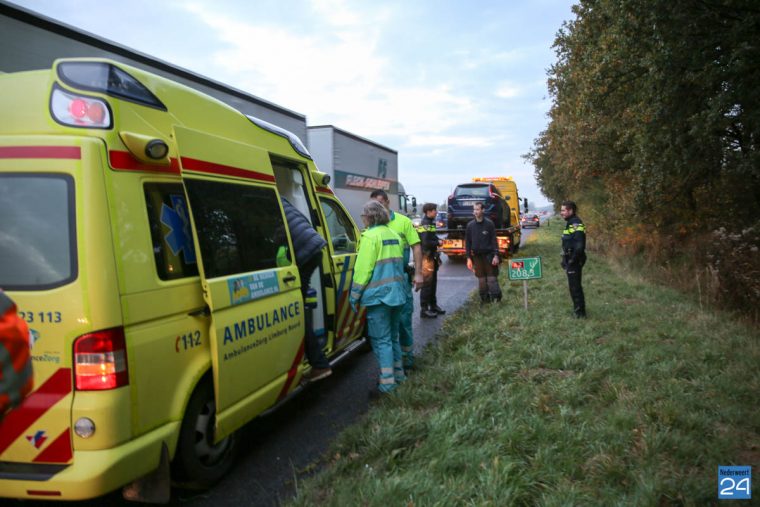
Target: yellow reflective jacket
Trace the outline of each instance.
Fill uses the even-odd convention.
[[[351,304],[355,306],[356,302],[361,302],[362,306],[371,306],[381,304],[385,304],[389,306],[399,306],[405,304],[408,296],[405,288],[406,278],[403,269],[403,251],[401,240],[397,234],[385,225],[376,225],[363,231],[355,264],[350,296]]]

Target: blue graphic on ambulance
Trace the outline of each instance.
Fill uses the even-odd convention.
[[[190,233],[190,225],[185,198],[182,194],[172,194],[170,197],[172,204],[172,208],[163,203],[160,220],[163,224],[170,229],[169,233],[165,235],[164,239],[174,255],[178,257],[180,252],[184,253],[183,257],[186,264],[196,264],[196,255],[192,237]]]

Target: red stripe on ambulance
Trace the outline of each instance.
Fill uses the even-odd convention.
[[[292,384],[297,373],[298,366],[301,362],[304,355],[305,346],[305,342],[302,340],[301,344],[290,369],[288,372],[288,376],[286,381],[278,397],[278,401],[282,399],[286,396],[289,391]]]
[[[109,163],[112,168],[118,170],[154,172],[173,174],[180,174],[179,164],[177,158],[170,158],[170,166],[155,164],[148,164],[141,162],[128,152],[115,150],[109,150]]]
[[[274,176],[250,170],[200,160],[187,157],[181,157],[182,167],[186,170],[208,173],[213,174],[218,174],[275,183]]]
[[[60,435],[41,453],[33,460],[34,462],[47,463],[67,463],[73,458],[71,443],[70,427],[68,428]]]
[[[0,455],[36,421],[58,402],[72,391],[71,368],[60,368],[34,392],[25,399],[20,406],[8,413],[0,425]]]
[[[0,147],[0,158],[9,159],[81,159],[81,147],[53,146],[13,146],[11,147]]]

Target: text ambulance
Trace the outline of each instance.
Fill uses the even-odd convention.
[[[286,197],[330,243],[321,267],[310,280],[319,298],[313,326],[333,362],[362,344],[365,312],[352,313],[347,301],[359,231],[298,138],[277,127],[245,115],[197,91],[133,67],[101,59],[61,59],[49,70],[0,75],[0,285],[16,302],[31,331],[35,391],[3,420],[0,429],[0,497],[83,500],[126,486],[125,495],[132,499],[168,500],[170,463],[175,479],[194,486],[207,487],[219,479],[233,462],[237,428],[301,388],[299,383],[308,366],[304,359],[304,309],[296,263],[277,265],[278,251],[293,249],[280,198]]]

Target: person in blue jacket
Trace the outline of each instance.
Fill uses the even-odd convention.
[[[310,286],[312,274],[320,267],[322,260],[322,250],[327,244],[326,240],[317,232],[306,217],[283,197],[281,199],[295,253],[295,258],[301,281],[301,289],[304,300],[305,340],[305,353],[311,368],[310,372],[306,375],[306,380],[316,381],[331,375],[332,370],[316,335],[313,329],[313,310],[317,303],[316,293]],[[287,252],[278,253],[278,264],[289,263]]]

